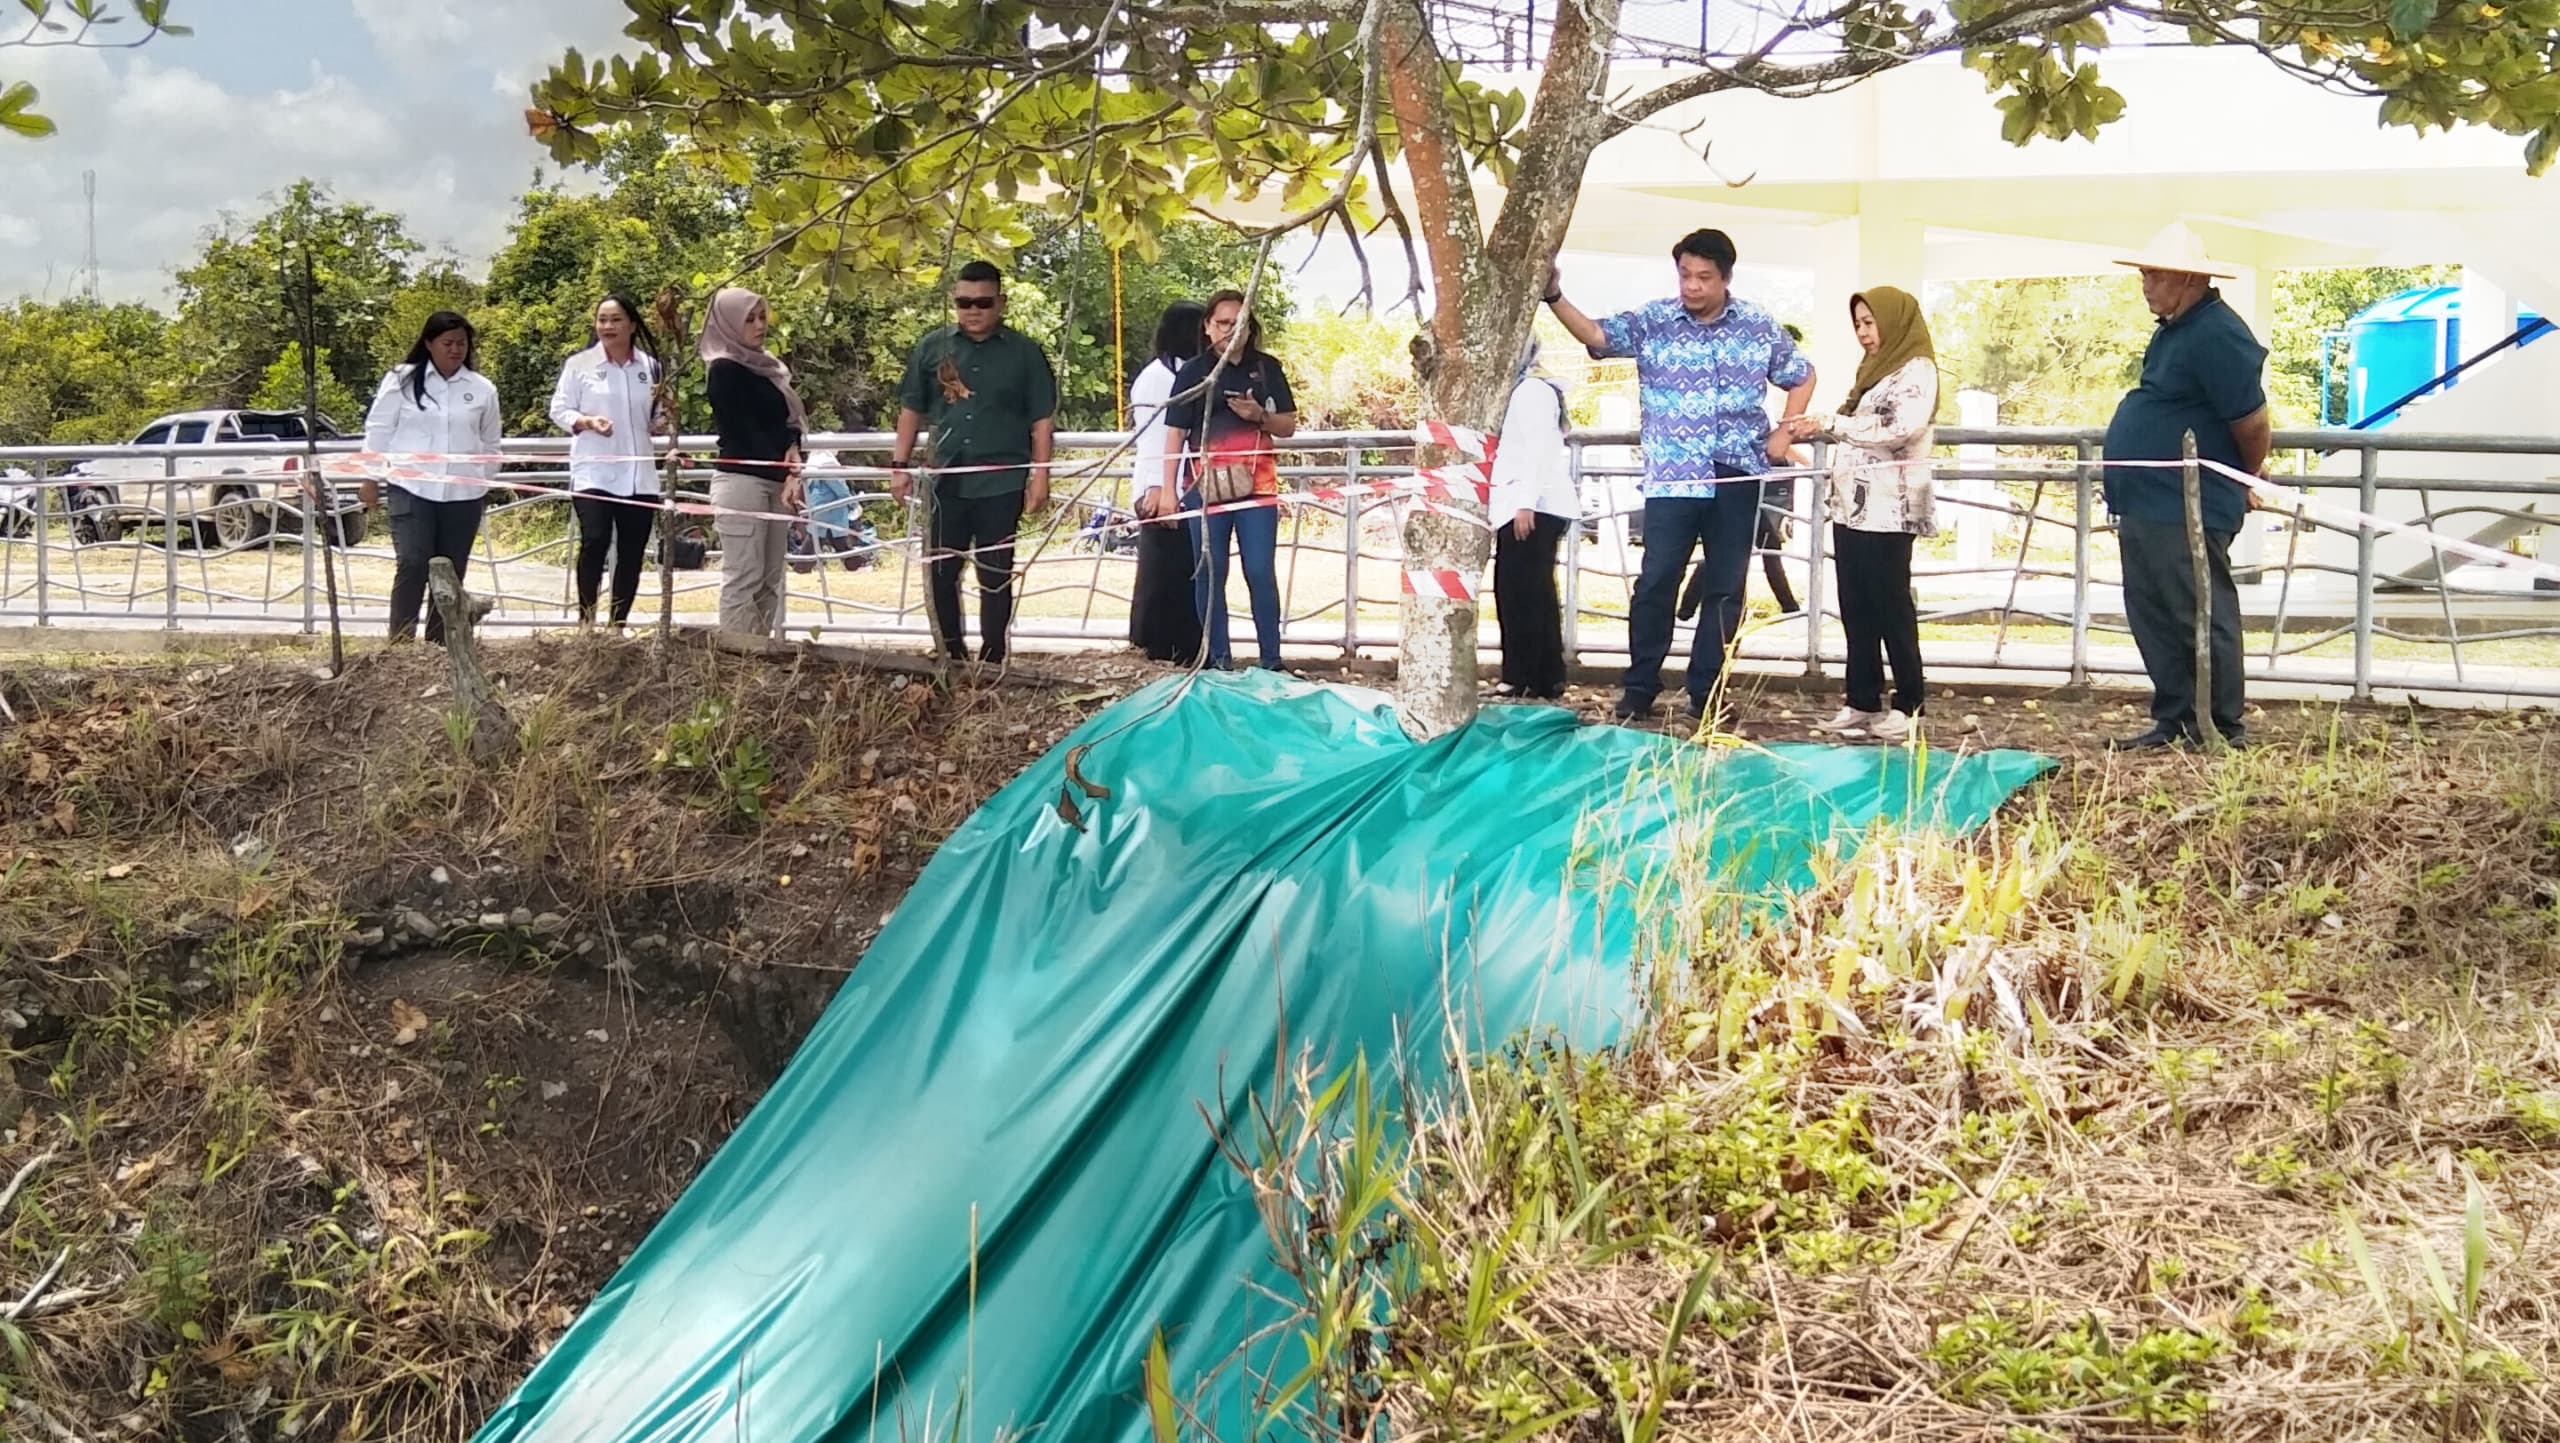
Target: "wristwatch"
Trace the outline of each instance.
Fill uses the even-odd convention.
[[[1560,288],[1543,296],[1542,303],[1552,306],[1560,302],[1563,298],[1563,293]]]

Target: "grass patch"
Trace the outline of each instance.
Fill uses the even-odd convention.
[[[1396,1439],[1665,1438],[2536,1437],[2560,1431],[2560,1253],[2552,1238],[2560,1064],[2549,1021],[2560,1001],[2560,828],[2549,726],[2509,722],[2427,729],[2366,714],[2218,761],[2083,763],[1971,840],[1883,835],[1763,927],[1704,911],[1652,964],[1654,1003],[1623,1046],[1586,1056],[1526,1038],[1481,1063],[1399,1143],[1311,1073],[1286,1113],[1320,1153],[1368,1162],[1311,1169],[1286,1148],[1257,1175],[1298,1204],[1276,1233],[1352,1214],[1395,1246],[1299,1261],[1301,1333],[1341,1350],[1282,1411],[1314,1436],[1349,1440],[1381,1418]]]

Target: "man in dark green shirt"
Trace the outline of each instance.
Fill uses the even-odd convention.
[[[2268,353],[2210,283],[2233,273],[2216,267],[2192,233],[2180,225],[2168,228],[2144,256],[2119,262],[2140,269],[2146,302],[2158,319],[2136,388],[2122,400],[2108,431],[2104,456],[2111,461],[2181,462],[2186,434],[2195,435],[2198,457],[2246,475],[2262,475],[2273,437],[2262,376]],[[2154,689],[2151,729],[2113,744],[2119,750],[2152,749],[2200,740],[2195,682],[2196,587],[2186,526],[2182,467],[2108,466],[2103,481],[2106,500],[2118,523],[2126,616]],[[2250,505],[2246,486],[2207,467],[2201,482],[2201,510],[2210,578],[2212,719],[2219,734],[2236,745],[2245,740],[2240,608],[2228,553]]]
[[[980,589],[981,660],[1004,661],[1012,606],[1013,546],[1023,514],[1047,503],[1057,386],[1049,360],[1036,342],[1003,324],[1002,273],[981,259],[961,268],[951,291],[956,320],[924,337],[912,354],[902,383],[891,491],[902,504],[911,498],[919,431],[931,430],[927,449],[929,597],[938,644],[954,660],[968,660],[958,592],[962,557],[974,558]]]

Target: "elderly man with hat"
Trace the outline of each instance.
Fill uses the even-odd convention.
[[[2140,270],[2145,301],[2158,320],[2136,386],[2121,402],[2107,433],[2104,458],[2111,462],[2177,463],[2183,459],[2185,435],[2193,432],[2198,457],[2244,475],[2261,475],[2273,439],[2263,375],[2268,352],[2211,283],[2236,275],[2209,258],[2201,241],[2183,225],[2171,225],[2141,254],[2118,262]],[[2118,521],[2126,615],[2153,687],[2150,730],[2112,744],[2116,750],[2145,750],[2200,741],[2195,690],[2196,586],[2187,531],[2181,466],[2108,465],[2103,482],[2107,505]],[[2245,741],[2240,606],[2228,555],[2249,507],[2248,489],[2209,465],[2202,470],[2201,509],[2210,576],[2212,721],[2218,733],[2235,745]]]

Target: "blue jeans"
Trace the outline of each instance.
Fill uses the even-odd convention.
[[[1248,591],[1262,668],[1281,669],[1281,608],[1276,566],[1279,515],[1276,507],[1257,506],[1195,519],[1188,523],[1195,557],[1206,547],[1206,565],[1197,569],[1194,595],[1206,634],[1208,666],[1224,669],[1233,665],[1225,594],[1230,546],[1238,555]],[[1185,509],[1196,509],[1201,503],[1196,491],[1183,497]]]
[[[1661,690],[1661,669],[1673,644],[1679,593],[1693,551],[1703,543],[1703,592],[1685,687],[1693,704],[1702,711],[1720,676],[1724,653],[1741,622],[1745,580],[1757,532],[1763,485],[1757,478],[1720,479],[1714,496],[1706,498],[1647,498],[1644,507],[1644,557],[1631,604],[1630,633],[1631,663],[1622,686],[1626,699],[1649,703]]]

